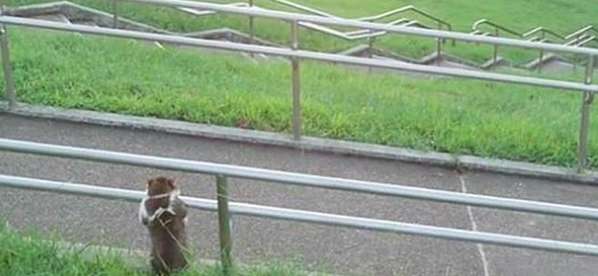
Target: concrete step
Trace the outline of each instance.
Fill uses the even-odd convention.
[[[442,59],[437,62],[433,64],[433,65],[441,67],[452,68],[460,69],[473,70],[479,70],[479,68],[474,67],[464,64],[456,62],[445,60],[447,59]]]
[[[50,21],[58,22],[62,23],[66,23],[70,24],[71,22],[64,14],[58,13],[54,13],[52,14],[44,14],[33,16],[30,18],[34,19]]]
[[[505,58],[501,56],[497,56],[496,61],[494,58],[490,59],[482,64],[480,66],[481,69],[486,70],[495,70],[500,67],[509,65],[509,63]]]
[[[71,23],[74,24],[84,25],[88,26],[99,27],[99,26],[95,21],[89,20],[71,20]]]
[[[557,59],[549,61],[543,64],[541,70],[544,72],[551,72],[555,73],[566,72],[572,72],[576,67],[574,64],[564,61]]]

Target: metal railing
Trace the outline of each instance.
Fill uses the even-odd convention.
[[[592,25],[590,25],[573,32],[565,37],[565,45],[577,47],[585,46],[593,42],[598,42],[598,30]],[[580,62],[576,56],[573,56],[573,63],[575,67]]]
[[[551,30],[544,27],[538,27],[522,34],[523,38],[533,42],[540,42],[544,43],[544,42],[565,44],[566,38],[562,35],[556,32]],[[540,50],[537,65],[537,69],[540,73],[542,70],[542,64],[545,58],[545,54],[544,50]]]
[[[321,10],[296,3],[291,1],[285,0],[268,0],[271,2],[295,9],[299,11],[305,12],[309,14],[327,17],[334,18],[341,18],[335,15]]]
[[[444,30],[452,31],[452,25],[448,22],[433,15],[412,5],[399,8],[376,15],[358,18],[354,18],[353,20],[368,22],[378,22],[383,19],[404,13],[411,12],[427,18],[435,23],[437,27],[431,27],[416,20],[405,18],[398,19],[384,23],[390,26],[418,26],[423,28]],[[319,24],[306,22],[299,22],[299,26],[316,31],[338,38],[351,41],[363,39],[367,39],[370,50],[370,57],[372,57],[372,51],[376,38],[389,34],[383,31],[375,32],[368,29],[360,29],[349,31],[342,31]],[[269,1],[310,14],[330,18],[341,18],[341,17],[330,13],[286,0],[269,0]],[[197,16],[201,16],[214,13],[213,11],[207,10],[201,10],[183,7],[174,7],[177,9]],[[249,32],[252,42],[255,35],[254,20],[254,16],[249,16]],[[254,4],[254,0],[248,0],[248,3],[240,3],[226,4],[232,6],[238,6],[258,7]],[[440,55],[442,50],[442,46],[447,40],[438,40],[436,47],[437,54]],[[455,40],[452,40],[452,45],[455,45]],[[112,12],[118,12],[114,8]]]
[[[593,41],[597,40],[598,31],[593,25],[586,26],[575,31],[567,35],[563,35],[554,31],[541,26],[532,29],[526,32],[519,32],[486,19],[480,19],[472,25],[472,34],[487,36],[500,36],[500,31],[505,32],[515,37],[526,39],[532,42],[545,42],[556,43],[571,46],[583,46]],[[495,32],[484,32],[483,26],[490,26]]]
[[[577,46],[583,46],[591,42],[598,41],[598,30],[593,25],[589,25],[578,30],[566,36],[565,38],[567,41],[566,45]]]
[[[472,28],[472,34],[478,35],[499,37],[500,35],[500,31],[502,31],[518,38],[522,38],[522,34],[519,32],[499,24],[493,22],[487,19],[481,19],[473,23]],[[490,26],[493,30],[494,28],[494,32],[485,32],[480,28],[483,26]]]
[[[407,6],[392,10],[371,16],[356,18],[348,18],[354,20],[368,22],[373,22],[382,23],[381,20],[386,18],[405,13],[410,12],[417,14],[435,22],[439,30],[445,29],[452,32],[452,25],[448,22],[412,5]],[[270,1],[300,10],[315,15],[333,18],[341,18],[341,17],[333,14],[285,0],[270,0]],[[401,26],[413,26],[421,23],[415,20],[410,20],[406,18],[402,18],[400,19],[385,23],[392,26],[398,25]],[[371,34],[369,29],[362,29],[354,31],[344,32],[344,34],[350,37],[355,37],[355,35],[361,35],[356,38],[361,38],[371,36],[380,36],[377,34]],[[424,25],[421,25],[427,28],[431,28]],[[369,36],[360,36],[365,34]]]
[[[538,27],[533,29],[532,29],[522,34],[522,37],[528,39],[528,41],[537,42],[562,42],[566,40],[566,37],[552,30],[548,29],[544,27]]]
[[[561,89],[567,91],[583,91],[583,99],[578,150],[578,169],[581,173],[588,167],[589,116],[594,94],[598,92],[598,86],[592,84],[594,57],[598,55],[598,50],[594,49],[512,39],[501,37],[490,37],[454,32],[397,26],[336,18],[331,18],[252,8],[244,8],[200,2],[173,0],[132,0],[130,2],[152,4],[173,7],[184,7],[275,19],[283,20],[290,23],[293,45],[289,49],[215,41],[170,35],[148,33],[52,22],[6,16],[0,16],[0,24],[14,25],[115,37],[144,40],[192,46],[285,57],[292,61],[293,123],[293,136],[298,140],[302,135],[300,76],[299,64],[301,60],[310,60],[357,65],[371,67],[467,78]],[[584,55],[588,57],[586,77],[583,83],[524,76],[519,76],[504,74],[424,65],[410,64],[386,60],[377,60],[301,50],[297,49],[299,45],[297,26],[301,22],[307,22],[328,25],[368,29],[438,39],[453,39],[463,41],[524,48]],[[9,58],[4,58],[4,76],[8,83],[12,83],[12,74]],[[16,105],[15,91],[7,84],[6,93],[12,108]],[[2,55],[8,56],[8,38],[5,31],[1,38],[7,42],[2,44]]]
[[[517,38],[525,39],[531,42],[552,43],[561,44],[567,46],[580,47],[584,46],[593,41],[598,41],[598,30],[591,25],[579,29],[568,35],[563,35],[552,30],[542,27],[537,27],[525,32],[519,32],[486,19],[480,19],[473,24],[471,34],[478,35],[499,37],[502,33],[506,33]],[[498,60],[498,46],[494,46],[493,60],[495,64]],[[538,65],[541,65],[542,61],[544,60],[545,54],[544,50],[540,50],[538,62]],[[490,32],[484,31],[484,25],[489,27],[494,30]],[[571,63],[576,64],[577,62],[574,57]],[[542,66],[541,66],[537,66],[537,70],[541,71]]]
[[[450,23],[412,5],[408,5],[400,8],[381,13],[376,15],[358,18],[350,18],[354,20],[372,22],[378,22],[383,19],[400,14],[411,12],[427,18],[436,23],[439,29],[445,29],[451,31],[453,26]],[[316,24],[307,24],[302,26],[326,33],[343,39],[350,40],[372,37],[383,35],[382,33],[371,34],[370,30],[364,29],[343,32],[320,25]],[[295,9],[313,15],[331,18],[342,18],[342,17],[317,9],[313,8],[290,1],[284,0],[268,0],[271,2]],[[181,7],[175,7],[175,8],[197,16],[201,16],[216,13],[213,11],[207,10],[203,10]],[[414,20],[410,20],[402,17],[401,19],[386,23],[390,25],[412,26],[416,24],[422,24]],[[224,4],[227,5],[241,7],[258,7],[253,0],[248,0],[247,3],[240,2],[238,3]]]
[[[542,27],[537,27],[525,32],[519,32],[512,29],[496,23],[487,19],[480,19],[473,24],[471,34],[477,35],[498,37],[505,33],[511,36],[532,42],[549,43],[555,43],[564,44],[566,40],[564,36],[552,30]],[[493,51],[493,63],[495,64],[498,62],[499,48],[496,44]],[[544,59],[544,50],[541,49],[539,54],[538,65],[540,65]],[[488,32],[483,31],[484,26],[490,27],[494,31]],[[538,70],[541,71],[542,66],[536,66]]]
[[[372,22],[376,22],[382,19],[408,12],[411,12],[417,14],[433,21],[437,23],[436,29],[440,30],[444,29],[448,31],[452,31],[452,25],[446,21],[412,5],[409,5],[404,7],[389,11],[378,15],[366,17],[358,18],[355,20],[361,21]],[[409,20],[404,18],[394,21],[388,24],[403,26],[407,27],[416,24],[422,24],[414,20]],[[437,61],[440,61],[440,57],[442,52],[442,45],[447,40],[438,38],[436,48],[437,57]],[[456,43],[456,41],[452,40],[453,47]],[[430,29],[434,29],[427,26],[423,25],[425,27]],[[371,44],[374,42],[370,42],[370,48],[372,48]]]
[[[191,208],[218,212],[221,259],[225,272],[229,270],[233,264],[232,257],[233,240],[230,227],[231,214],[233,214],[363,229],[454,240],[577,254],[598,256],[598,249],[597,245],[482,232],[407,223],[393,221],[332,214],[231,202],[228,195],[228,178],[233,178],[263,181],[274,183],[354,192],[476,206],[592,220],[598,221],[598,209],[585,207],[463,193],[398,185],[320,176],[238,166],[109,151],[20,141],[0,138],[0,150],[21,153],[108,163],[212,175],[216,177],[217,195],[215,200],[186,197],[181,197]],[[138,202],[145,196],[145,192],[11,176],[0,174],[0,186],[119,200]]]
[[[218,13],[214,11],[204,10],[198,10],[189,8],[181,7],[176,7],[176,9],[193,15],[196,16],[203,16],[216,14]],[[226,5],[238,7],[247,7],[251,6],[247,3],[243,2],[239,2],[235,3],[224,4],[222,5]],[[118,10],[114,7],[118,4],[118,0],[112,0],[113,5],[112,12],[114,15],[118,13]]]
[[[476,35],[489,36],[499,37],[502,31],[512,35],[518,38],[522,38],[521,34],[515,31],[505,27],[492,22],[487,19],[482,19],[475,22],[472,27],[472,34]],[[492,61],[493,59],[493,64],[497,64],[499,55],[499,45],[494,45],[493,54]],[[494,32],[485,32],[480,29],[481,25],[486,25],[494,28]]]

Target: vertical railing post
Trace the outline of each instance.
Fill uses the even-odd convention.
[[[255,31],[254,22],[254,18],[253,16],[249,16],[249,20],[248,23],[250,39],[250,44],[254,44],[255,42]],[[249,7],[254,7],[254,0],[248,0]]]
[[[372,59],[373,57],[374,59],[374,46],[375,40],[376,38],[372,35],[376,32],[374,30],[370,30],[370,35],[368,38],[368,58]],[[372,67],[370,66],[368,66],[368,73],[371,73],[372,71]]]
[[[221,263],[224,275],[228,276],[231,274],[232,266],[232,247],[231,226],[230,222],[231,218],[229,210],[228,189],[227,177],[220,175],[216,176],[217,182],[217,201],[218,207],[219,229],[220,250],[221,258]]]
[[[298,58],[291,58],[292,72],[292,126],[293,138],[296,140],[300,140],[302,135],[302,122],[301,99],[300,74],[300,66]],[[299,47],[299,32],[298,21],[291,21],[291,35],[292,49],[296,51]]]
[[[588,168],[589,164],[588,152],[589,142],[590,115],[591,111],[591,107],[593,100],[594,96],[592,92],[587,91],[583,93],[581,113],[581,117],[580,134],[578,148],[578,172],[582,173]],[[594,56],[590,55],[587,66],[586,70],[585,81],[586,84],[592,84],[593,78],[595,58]]]
[[[13,110],[16,106],[17,101],[16,96],[16,92],[11,63],[10,56],[9,39],[7,30],[4,25],[0,25],[0,47],[3,69],[4,80],[5,88],[5,94],[8,100],[9,104],[9,109]],[[4,14],[5,7],[3,4],[0,8],[0,14]]]
[[[540,51],[538,65],[537,63],[538,68],[537,68],[540,73],[542,72],[542,68],[544,56],[544,49],[541,49]],[[542,33],[540,40],[541,41],[545,39],[545,31],[540,32]]]
[[[452,26],[451,25],[447,25],[447,30],[450,32],[454,31],[452,30]],[[456,46],[456,39],[452,39],[452,46]]]
[[[441,61],[442,44],[443,40],[442,38],[438,37],[437,40],[437,50],[436,48],[437,53],[436,64],[439,65]],[[442,25],[440,24],[438,24],[438,29],[440,30],[442,29]]]
[[[375,38],[373,36],[374,31],[370,31],[370,36],[368,38],[368,58],[370,58],[370,59],[374,57],[374,48]]]
[[[113,28],[118,28],[118,5],[117,1],[119,0],[112,0],[112,4],[113,22]]]
[[[496,65],[498,61],[498,54],[499,48],[498,44],[496,44],[494,45],[493,62],[493,66],[497,66]],[[495,37],[499,37],[500,33],[498,28],[496,28],[495,31]]]
[[[581,34],[578,34],[575,39],[575,44],[580,41]],[[577,69],[577,60],[574,60],[574,71],[578,70]],[[583,57],[582,59],[581,57],[579,62],[582,62],[583,61]],[[577,55],[576,56],[575,54],[574,59],[577,59]]]

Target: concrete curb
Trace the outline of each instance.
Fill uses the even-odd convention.
[[[6,102],[0,102],[0,112],[19,116],[39,118],[114,127],[122,127],[207,138],[284,147],[301,150],[350,155],[363,157],[374,158],[468,170],[481,171],[546,179],[558,181],[567,181],[585,184],[598,184],[598,171],[592,171],[581,174],[570,168],[543,165],[521,162],[485,158],[463,155],[453,155],[444,153],[419,151],[401,148],[328,139],[305,137],[300,141],[295,141],[288,135],[268,132],[191,123],[178,121],[90,111],[58,108],[20,104],[13,110],[8,110]]]

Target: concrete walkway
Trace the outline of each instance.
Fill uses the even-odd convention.
[[[451,170],[396,162],[301,151],[283,148],[238,143],[159,133],[26,118],[0,114],[0,137],[58,144],[250,166],[272,169],[385,182],[456,191],[530,199],[598,207],[598,188],[576,184],[481,173],[460,174]],[[310,269],[354,275],[597,275],[598,262],[596,258],[448,241],[426,238],[252,218],[236,217],[234,221],[234,253],[237,259],[246,262],[275,259],[299,259]],[[598,224],[593,222],[436,203],[297,187],[233,179],[231,185],[233,200],[260,204],[458,228],[593,243],[598,244]],[[5,217],[15,227],[59,234],[69,241],[143,249],[148,246],[145,229],[136,222],[136,205],[110,201],[1,188],[0,193],[0,217]],[[215,198],[215,181],[212,177],[123,166],[0,152],[0,173],[5,174],[142,190],[146,179],[159,175],[175,176],[185,195]],[[217,259],[217,221],[214,213],[191,212],[190,237],[203,258]]]

